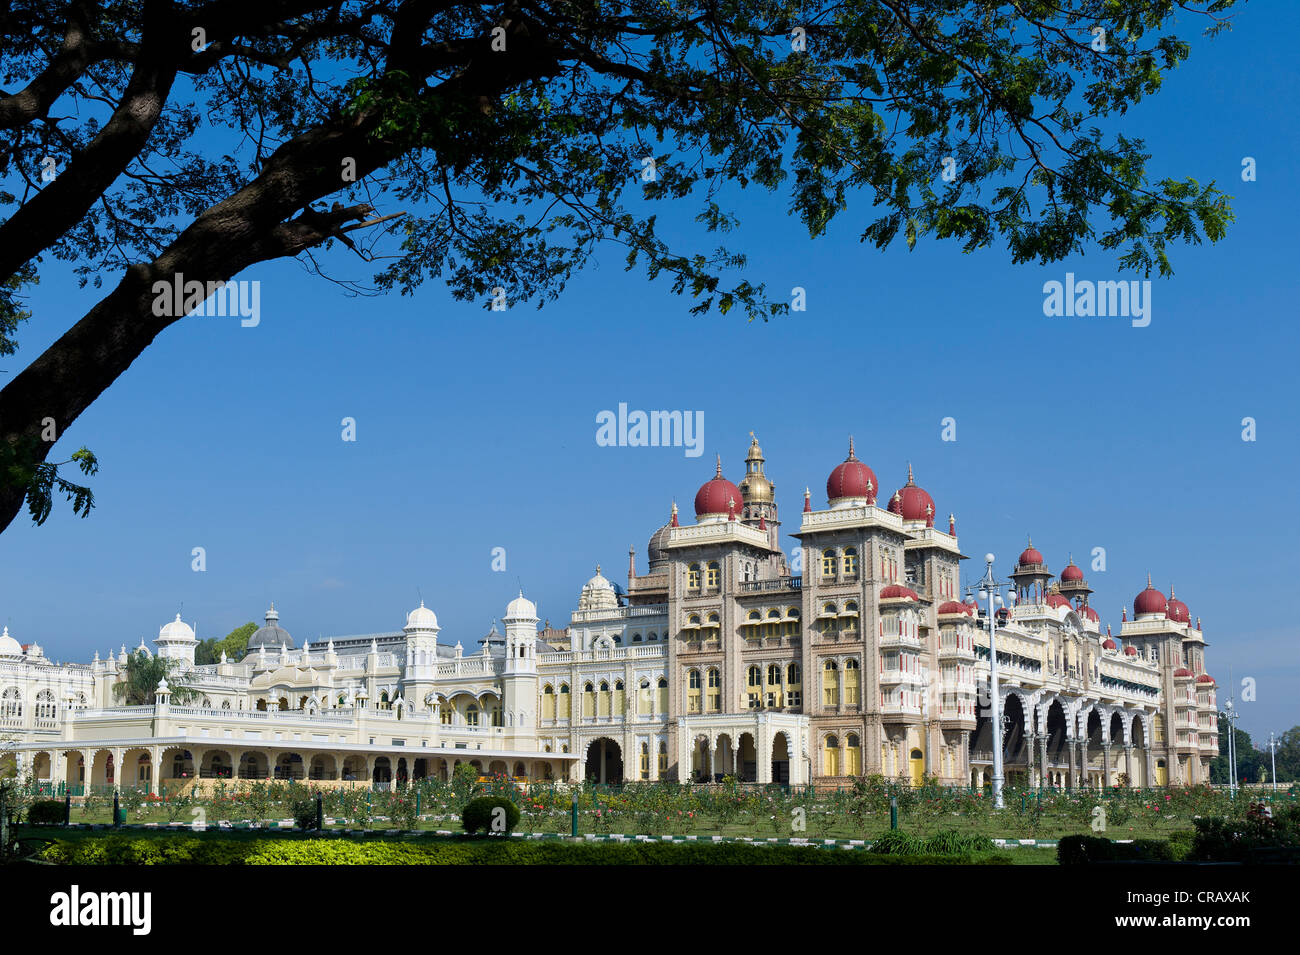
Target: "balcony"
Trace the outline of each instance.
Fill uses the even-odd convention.
[[[741,582],[738,586],[738,593],[794,592],[802,590],[802,576],[792,576],[768,580],[750,581]]]

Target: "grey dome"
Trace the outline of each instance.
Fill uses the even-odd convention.
[[[278,650],[283,646],[288,649],[295,649],[295,644],[290,634],[278,625],[279,616],[272,604],[266,614],[264,626],[253,633],[249,639],[247,647],[248,651],[256,651],[264,647],[268,650]]]

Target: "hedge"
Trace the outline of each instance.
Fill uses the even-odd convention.
[[[467,833],[473,834],[481,830],[486,834],[500,835],[512,832],[519,821],[520,812],[517,806],[508,798],[501,796],[489,796],[472,799],[466,806],[462,815],[462,826]]]
[[[1130,842],[1114,842],[1106,838],[1082,835],[1064,836],[1058,842],[1057,852],[1058,862],[1062,865],[1089,864],[1101,862],[1164,862],[1179,861],[1186,856],[1189,846],[1188,841],[1180,835],[1179,841],[1147,840],[1141,839]]]
[[[855,850],[837,850],[789,846],[758,846],[741,843],[695,843],[679,844],[656,842],[602,843],[533,842],[499,837],[450,841],[434,844],[378,840],[361,843],[337,839],[287,840],[268,839],[244,840],[110,836],[100,839],[75,841],[57,840],[44,851],[43,859],[60,865],[164,865],[168,864],[243,865],[696,865],[1011,864],[1005,856],[943,855],[884,855]]]
[[[59,800],[39,800],[31,804],[27,811],[27,822],[32,825],[63,825],[66,820],[66,807],[64,802]]]

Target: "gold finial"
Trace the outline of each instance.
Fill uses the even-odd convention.
[[[1149,572],[1148,575],[1148,582],[1147,587],[1151,589],[1152,585],[1151,575]]]
[[[854,440],[852,434],[849,437],[849,450],[848,459],[854,459],[855,455],[854,448]]]
[[[722,469],[720,455],[719,453],[717,456],[717,461],[715,477],[722,478]]]
[[[913,471],[910,461],[908,463],[908,479],[907,483],[910,487],[910,485],[914,484]]]

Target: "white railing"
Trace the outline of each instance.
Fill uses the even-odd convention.
[[[667,604],[652,604],[647,605],[588,610],[576,610],[571,613],[571,621],[575,623],[591,622],[639,617],[648,617],[665,616],[667,612]]]

